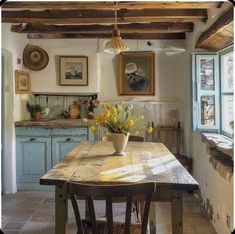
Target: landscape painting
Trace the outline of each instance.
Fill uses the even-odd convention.
[[[87,86],[88,84],[88,58],[84,56],[61,56],[60,59],[60,85],[75,86]]]

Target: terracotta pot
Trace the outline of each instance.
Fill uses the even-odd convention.
[[[116,133],[112,133],[111,135],[111,139],[115,150],[117,151],[112,155],[117,155],[122,156],[126,154],[124,152],[127,145],[130,133],[125,134],[119,133],[121,134]]]
[[[39,121],[41,118],[41,112],[35,112],[35,121]]]

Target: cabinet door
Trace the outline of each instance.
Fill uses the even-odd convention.
[[[17,183],[25,183],[23,184],[32,183],[36,183],[38,186],[40,177],[48,171],[51,167],[51,137],[16,137],[16,169]]]
[[[73,137],[68,136],[64,137],[53,137],[52,140],[52,162],[53,166],[66,156],[73,148],[83,140],[85,140],[88,138],[86,137]]]

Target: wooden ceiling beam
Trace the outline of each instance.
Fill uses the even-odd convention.
[[[61,25],[29,24],[25,25],[19,24],[21,25],[14,25],[11,27],[11,31],[19,33],[87,33],[91,34],[98,33],[112,33],[113,25]],[[194,27],[194,23],[156,23],[142,24],[134,23],[132,24],[123,24],[118,27],[121,33],[173,33],[188,32],[192,32]]]
[[[233,6],[231,6],[228,10],[221,15],[208,29],[201,34],[196,43],[195,49],[196,48],[204,48],[213,50],[217,51],[224,48],[233,43],[233,23],[232,25],[233,19]],[[230,33],[226,32],[226,31],[230,30]],[[221,32],[223,32],[222,35],[222,39],[221,36]],[[213,43],[210,42],[214,41],[213,42]]]
[[[88,23],[92,24],[99,23],[114,23],[114,11],[96,10],[53,10],[37,11],[23,10],[21,11],[2,11],[2,23],[39,23],[55,24]],[[140,22],[138,23],[147,22],[184,22],[203,21],[207,21],[207,10],[203,9],[153,9],[147,9],[143,11],[137,10],[122,10],[118,11],[118,22],[121,23]]]
[[[23,1],[17,2],[12,1],[10,2],[5,2],[3,5],[3,9],[11,8],[26,9],[78,9],[82,10],[88,9],[105,10],[109,10],[114,8],[114,2],[72,2],[68,1],[54,2],[49,2],[47,1],[43,2]],[[205,9],[217,7],[220,7],[222,2],[166,2],[141,1],[139,2],[118,2],[118,9],[133,9],[137,10],[144,9],[183,9],[181,8],[188,9]]]
[[[92,34],[85,33],[73,34],[60,33],[52,34],[33,34],[29,33],[31,34],[27,34],[27,38],[30,39],[78,39],[97,38],[111,38],[112,34],[110,33],[105,33],[96,34],[98,33]],[[121,33],[121,37],[124,39],[162,39],[160,40],[169,39],[185,39],[185,33],[166,33],[162,34],[152,33],[135,33],[129,34]]]

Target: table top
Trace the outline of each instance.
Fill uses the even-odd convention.
[[[104,142],[98,141],[94,143],[86,141],[76,146],[68,155],[44,175],[40,180],[40,184],[49,185],[58,185],[63,183],[68,180],[89,183],[104,183],[113,184],[121,183],[156,182],[157,186],[163,186],[184,189],[198,189],[198,184],[188,172],[162,143],[144,142],[129,142],[125,151],[126,155],[124,156],[113,156],[114,149],[111,142]]]

